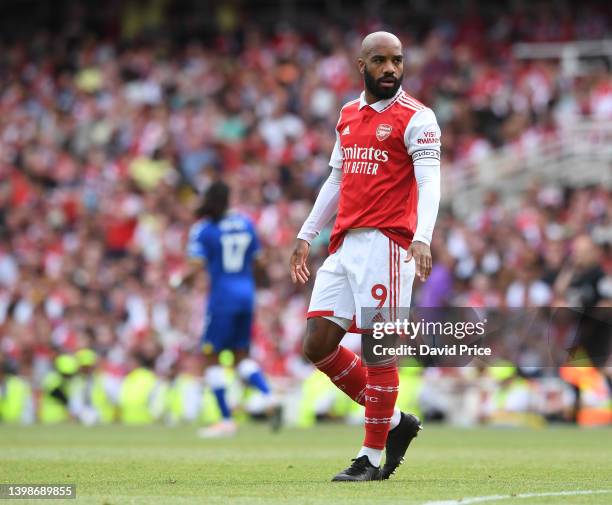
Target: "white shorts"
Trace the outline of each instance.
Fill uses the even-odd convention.
[[[354,320],[358,330],[363,328],[361,319],[362,309],[379,309],[385,313],[385,320],[393,320],[398,312],[398,308],[406,309],[410,308],[413,281],[415,276],[415,261],[405,262],[407,251],[398,245],[378,230],[379,229],[351,229],[346,235],[340,248],[328,257],[317,272],[307,317],[326,317],[348,330]]]

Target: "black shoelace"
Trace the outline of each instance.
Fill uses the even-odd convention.
[[[361,473],[367,468],[369,460],[365,455],[358,458],[355,458],[351,460],[353,462],[349,468],[345,471],[349,475],[356,475]]]

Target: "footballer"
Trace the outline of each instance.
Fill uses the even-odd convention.
[[[307,283],[310,274],[306,264],[311,242],[332,218],[337,213],[330,240],[329,255],[317,273],[310,302],[304,348],[304,355],[341,390],[365,408],[365,435],[363,443],[351,465],[334,477],[332,481],[363,481],[388,479],[401,463],[409,445],[420,429],[420,419],[395,408],[399,385],[396,361],[364,366],[358,355],[339,344],[348,329],[355,323],[358,331],[367,326],[368,321],[361,321],[361,308],[377,307],[391,311],[410,307],[413,280],[416,274],[422,282],[429,276],[432,263],[430,244],[439,206],[440,192],[440,130],[433,111],[402,90],[403,54],[401,42],[392,33],[376,32],[365,36],[357,64],[364,81],[364,89],[360,97],[342,106],[336,129],[336,140],[330,162],[332,172],[321,188],[310,214],[300,230],[290,264],[292,282]],[[381,468],[383,449],[386,460]]]
[[[277,428],[280,421],[280,409],[272,395],[269,385],[258,363],[248,356],[252,331],[255,293],[255,277],[258,272],[261,280],[265,268],[259,256],[260,247],[254,224],[247,216],[229,210],[230,187],[219,181],[211,184],[197,213],[198,220],[189,231],[188,254],[192,261],[190,276],[205,266],[210,276],[210,288],[205,326],[201,341],[206,363],[205,381],[214,394],[222,417],[220,422],[200,430],[199,435],[204,438],[230,436],[236,433],[237,427],[226,398],[225,372],[219,361],[219,354],[224,350],[231,350],[234,354],[238,376],[263,395],[273,428]]]

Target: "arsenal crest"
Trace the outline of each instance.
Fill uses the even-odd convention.
[[[376,130],[376,138],[380,141],[387,139],[390,135],[393,127],[387,124],[379,124]]]

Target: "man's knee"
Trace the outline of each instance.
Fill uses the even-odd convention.
[[[303,353],[306,358],[313,363],[316,363],[320,361],[325,358],[325,353],[326,349],[322,348],[321,342],[325,342],[318,333],[313,333],[307,329],[305,337],[303,343]]]
[[[334,323],[321,317],[316,317],[308,320],[306,333],[303,344],[303,355],[314,364],[324,359],[332,353],[338,346],[344,335],[345,331]]]

